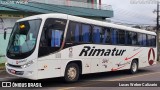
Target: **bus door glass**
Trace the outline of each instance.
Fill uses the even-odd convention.
[[[61,40],[62,38],[62,34],[63,32],[59,30],[52,30],[52,34],[51,43],[51,47],[60,47]]]
[[[38,56],[40,57],[48,55],[51,53],[55,52],[59,50],[60,50],[60,49],[62,45],[64,32],[65,30],[67,20],[57,19],[52,18],[48,18],[45,22],[42,32],[40,42]]]

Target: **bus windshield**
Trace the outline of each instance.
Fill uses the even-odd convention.
[[[7,56],[11,58],[24,58],[31,54],[34,50],[34,46],[35,47],[38,34],[40,25],[41,24],[41,20],[39,19],[34,19],[36,20],[32,20],[19,22],[16,23],[11,34],[7,50]]]

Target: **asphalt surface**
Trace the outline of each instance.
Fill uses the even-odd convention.
[[[128,84],[132,83],[137,84],[137,83],[142,85],[142,83],[149,83],[153,84],[154,83],[160,86],[160,63],[157,63],[159,64],[153,66],[142,68],[139,69],[138,73],[131,75],[133,74],[129,74],[127,70],[122,71],[110,72],[95,74],[83,75],[79,81],[80,82],[72,83],[67,83],[63,81],[63,78],[49,79],[39,80],[35,81],[21,78],[15,77],[9,75],[4,71],[0,71],[0,81],[5,82],[18,83],[38,83],[41,88],[23,88],[25,87],[17,88],[0,88],[0,90],[26,90],[30,89],[45,90],[148,90],[150,89],[155,90],[159,90],[160,88],[160,87],[153,86],[155,87],[144,87],[136,86],[132,87],[128,86],[129,87],[121,86],[119,85],[122,84]]]

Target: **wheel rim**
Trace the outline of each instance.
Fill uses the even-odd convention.
[[[133,63],[132,68],[133,72],[136,72],[137,70],[137,64],[135,63]]]
[[[70,67],[68,70],[67,77],[68,75],[68,79],[73,80],[76,78],[77,72],[76,68],[74,67]]]

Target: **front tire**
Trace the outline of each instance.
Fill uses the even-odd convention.
[[[74,82],[78,81],[79,77],[79,66],[78,65],[74,63],[69,63],[71,64],[67,65],[65,72],[64,78],[66,82]]]
[[[129,73],[133,74],[137,73],[138,69],[138,62],[135,60],[133,60],[131,64],[131,66],[129,72]]]

